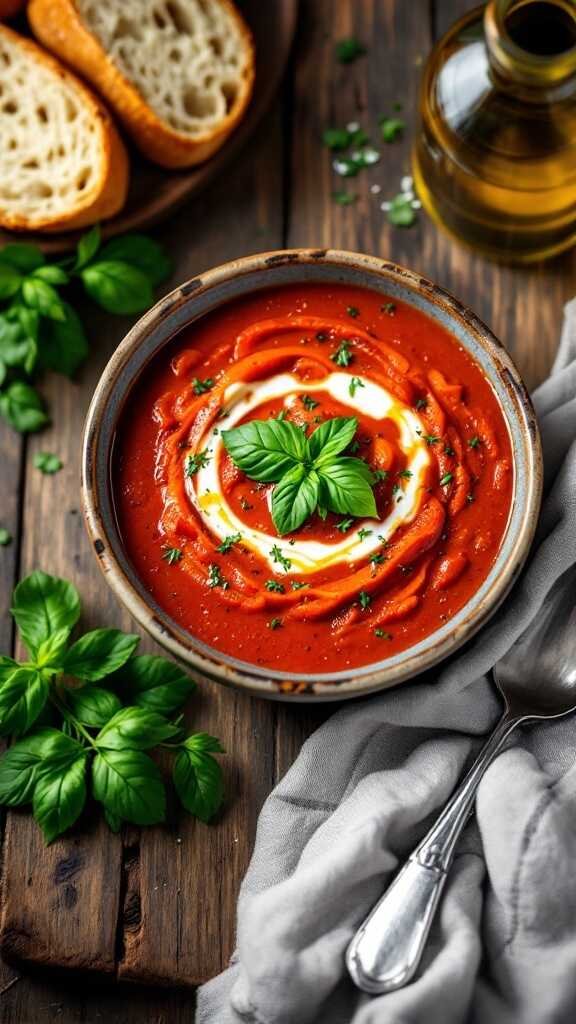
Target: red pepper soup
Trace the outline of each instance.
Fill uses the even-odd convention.
[[[118,427],[113,466],[114,501],[123,543],[137,575],[158,604],[182,627],[215,649],[253,665],[297,673],[334,673],[370,664],[412,646],[449,621],[475,593],[492,568],[508,523],[514,483],[510,438],[498,401],[481,369],[449,333],[423,313],[406,304],[358,287],[309,284],[276,288],[234,301],[192,324],[156,356],[131,393]]]

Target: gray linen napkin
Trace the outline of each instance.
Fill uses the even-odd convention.
[[[535,618],[550,587],[576,560],[576,298],[567,306],[561,344],[552,375],[534,394],[545,451],[546,496],[530,565],[499,614],[461,654],[420,682],[347,706],[325,723],[304,745],[298,759],[267,800],[260,816],[253,858],[241,889],[238,910],[238,948],[229,969],[199,990],[198,1024],[447,1024],[464,1021],[483,1024],[567,1024],[576,1020],[576,720],[572,718],[527,730],[490,768],[478,791],[477,816],[462,838],[419,975],[407,988],[373,999],[357,992],[344,973],[343,954],[353,932],[453,790],[468,757],[499,714],[499,704],[485,674]]]

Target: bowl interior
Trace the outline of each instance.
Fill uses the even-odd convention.
[[[390,686],[432,666],[472,636],[495,610],[513,583],[527,554],[536,523],[541,491],[541,455],[535,415],[523,384],[508,354],[485,326],[473,314],[436,285],[407,270],[375,258],[351,253],[306,250],[263,254],[224,265],[182,285],[152,308],[132,329],[113,356],[102,377],[89,410],[84,438],[83,491],[87,526],[109,583],[134,616],[157,640],[192,667],[216,679],[263,695],[307,699],[342,699]],[[123,550],[114,511],[110,469],[117,423],[127,396],[146,365],[180,330],[219,306],[248,293],[297,282],[347,283],[370,289],[412,305],[442,325],[469,352],[491,384],[508,425],[514,458],[514,495],[507,529],[497,558],[488,576],[465,606],[450,620],[411,648],[367,666],[336,673],[300,675],[262,668],[236,659],[207,646],[182,629],[157,605],[138,579]]]

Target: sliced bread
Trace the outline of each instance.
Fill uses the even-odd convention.
[[[230,0],[105,0],[31,0],[27,13],[34,33],[43,44],[76,69],[97,88],[112,107],[144,155],[160,165],[171,168],[190,166],[204,161],[219,148],[242,117],[251,96],[254,77],[254,51],[250,31]]]
[[[0,225],[9,229],[53,232],[83,227],[113,216],[124,205],[128,180],[128,163],[125,149],[107,111],[87,87],[35,43],[0,24]]]

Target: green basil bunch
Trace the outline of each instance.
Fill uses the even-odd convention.
[[[0,804],[15,806],[29,803],[48,843],[74,824],[84,807],[89,786],[93,797],[103,805],[106,820],[114,832],[126,821],[138,825],[150,825],[165,821],[166,805],[165,784],[156,762],[146,752],[159,746],[175,754],[171,772],[176,792],[185,809],[205,822],[218,810],[223,798],[222,771],[213,754],[223,752],[219,740],[204,733],[186,735],[179,710],[196,686],[174,663],[158,656],[134,655],[140,638],[116,629],[96,629],[71,642],[71,633],[81,614],[79,593],[71,583],[37,570],[20,582],[14,590],[12,612],[30,659],[20,663],[0,655],[0,735],[19,737],[0,759]]]
[[[62,297],[61,290],[78,281],[94,301],[110,313],[133,314],[142,312],[152,304],[154,297],[153,289],[170,274],[171,265],[162,248],[150,238],[142,235],[122,235],[102,245],[100,230],[97,225],[80,239],[74,255],[55,263],[49,263],[39,247],[28,243],[12,243],[0,250],[0,309],[0,413],[18,432],[38,431],[50,421],[43,402],[34,385],[37,374],[45,370],[52,370],[72,378],[87,355],[88,345],[82,322],[72,305]]]

